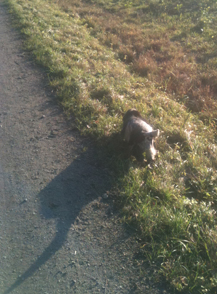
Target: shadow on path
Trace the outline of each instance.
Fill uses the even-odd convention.
[[[84,153],[77,159],[72,162],[70,166],[53,179],[38,195],[40,202],[40,212],[44,218],[48,219],[53,218],[57,219],[56,230],[56,235],[50,244],[38,258],[3,294],[9,293],[19,286],[27,279],[30,277],[58,251],[63,245],[67,238],[68,231],[83,207],[96,198],[104,193],[111,187],[105,170],[95,165],[95,161],[96,155],[91,150]]]

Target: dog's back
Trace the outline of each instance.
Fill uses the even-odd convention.
[[[140,143],[143,139],[144,141],[144,134],[147,133],[154,131],[153,130],[153,128],[149,125],[142,119],[139,117],[132,116],[128,121],[126,124],[125,128],[124,137],[125,141],[131,144],[136,143]]]
[[[141,153],[146,152],[147,157],[152,160],[154,160],[157,153],[154,146],[154,139],[159,136],[159,130],[153,130],[153,128],[147,123],[145,121],[141,116],[139,112],[135,109],[131,109],[126,112],[126,113],[123,118],[123,127],[122,131],[125,140],[131,148],[131,149],[135,147],[136,146],[138,147]]]

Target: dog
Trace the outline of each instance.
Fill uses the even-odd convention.
[[[143,153],[145,152],[148,161],[152,161],[156,159],[155,158],[158,152],[155,148],[154,143],[155,139],[159,136],[160,132],[159,129],[155,130],[147,123],[145,121],[142,117],[140,113],[135,109],[130,109],[124,114],[123,119],[123,127],[121,132],[125,140],[128,144],[130,152],[139,160],[143,160]]]

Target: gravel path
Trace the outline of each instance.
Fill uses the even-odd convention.
[[[72,130],[58,106],[47,84],[45,72],[37,67],[26,52],[22,50],[22,41],[19,34],[12,28],[7,10],[0,0],[0,185],[0,294],[13,293],[31,294],[38,293],[42,294],[69,293],[169,293],[150,283],[148,277],[152,274],[153,268],[145,267],[136,256],[139,252],[139,246],[135,240],[134,232],[127,229],[120,223],[118,215],[113,208],[111,198],[105,199],[101,197],[110,189],[109,172],[104,168],[102,159],[97,156],[97,151],[90,141],[81,137],[76,130]]]

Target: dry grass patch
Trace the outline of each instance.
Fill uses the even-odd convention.
[[[118,57],[124,62],[133,65],[129,68],[141,76],[146,77],[155,82],[162,91],[166,91],[174,99],[183,103],[193,112],[206,112],[208,116],[212,116],[212,111],[217,108],[215,103],[216,93],[216,85],[212,83],[214,79],[207,79],[204,84],[204,76],[210,76],[210,68],[213,68],[213,63],[208,66],[201,66],[201,62],[216,58],[215,51],[215,39],[216,35],[215,30],[215,18],[217,9],[215,1],[210,0],[198,2],[192,0],[191,2],[183,1],[181,4],[176,1],[164,1],[160,2],[152,1],[148,1],[144,3],[141,0],[134,3],[128,1],[110,2],[103,2],[96,0],[91,2],[85,1],[77,1],[73,2],[63,1],[58,2],[66,11],[71,9],[81,17],[83,22],[87,24],[91,34],[95,36],[105,45],[113,49],[118,53]]]

